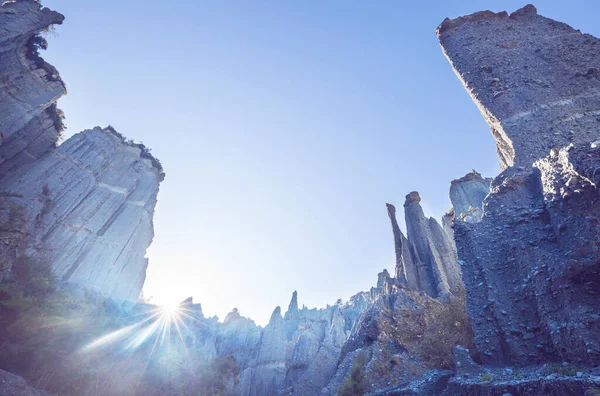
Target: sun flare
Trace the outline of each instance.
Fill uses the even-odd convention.
[[[162,308],[164,314],[168,316],[173,316],[177,315],[180,311],[181,304],[177,301],[168,301],[164,303],[163,303],[161,308]]]

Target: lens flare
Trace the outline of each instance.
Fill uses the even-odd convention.
[[[180,312],[181,304],[177,301],[166,301],[162,306],[163,314],[169,317],[173,317],[179,314]]]

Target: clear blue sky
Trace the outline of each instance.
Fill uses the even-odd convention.
[[[259,1],[120,1],[44,0],[44,4],[67,16],[44,57],[58,68],[70,92],[58,104],[66,112],[67,136],[96,125],[112,125],[120,132],[151,147],[166,169],[155,217],[155,240],[150,249],[145,295],[161,300],[193,296],[209,315],[223,316],[234,307],[264,325],[276,305],[286,308],[293,291],[298,289],[300,305],[323,306],[372,286],[383,267],[393,272],[393,243],[384,203],[391,202],[401,209],[406,193],[419,190],[426,213],[438,218],[449,208],[448,183],[474,169],[491,176],[499,172],[494,142],[488,128],[441,53],[434,30],[446,16],[454,17],[484,9],[513,11],[526,4],[522,1]],[[537,1],[538,12],[568,23],[585,32],[600,35],[598,0]]]

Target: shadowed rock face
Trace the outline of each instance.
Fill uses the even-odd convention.
[[[41,59],[37,53],[39,47],[46,45],[45,40],[36,36],[54,24],[61,24],[64,18],[61,14],[42,7],[38,2],[31,0],[22,0],[0,6],[0,24],[2,31],[0,38],[0,117],[0,177],[26,163],[30,163],[53,148],[62,129],[61,113],[56,109],[55,102],[67,91],[55,68]]]
[[[583,34],[563,23],[538,15],[535,7],[529,5],[511,14],[485,11],[452,20],[446,19],[439,27],[437,33],[444,52],[458,75],[490,126],[496,142],[502,168],[514,165],[528,166],[538,159],[546,156],[552,147],[563,147],[572,142],[586,144],[598,138],[598,129],[600,125],[600,41],[591,35]]]
[[[441,296],[457,289],[462,283],[454,244],[450,236],[434,218],[426,218],[420,204],[420,196],[416,191],[407,195],[404,206],[405,210],[405,218],[408,238],[404,236],[399,228],[395,215],[396,209],[392,204],[386,204],[393,231],[396,259],[396,274],[395,281],[399,287],[407,287],[416,291],[422,291],[433,297]],[[379,283],[384,284],[381,278]]]
[[[598,138],[600,91],[597,68],[600,64],[600,44],[596,38],[582,34],[566,25],[538,15],[533,6],[528,6],[512,14],[484,12],[444,22],[438,29],[438,36],[445,53],[492,129],[504,171],[492,181],[490,193],[483,202],[481,221],[468,222],[455,215],[454,232],[467,293],[467,306],[476,336],[477,347],[485,363],[492,365],[525,365],[538,362],[565,361],[592,366],[600,363],[600,333],[597,328],[600,284],[600,197],[598,190],[600,162],[600,149],[593,142]],[[483,196],[484,185],[476,187],[482,194],[458,194],[462,188],[478,178],[469,175],[453,184],[452,201],[458,211],[463,210],[468,197]]]

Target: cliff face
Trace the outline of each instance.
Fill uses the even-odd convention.
[[[77,134],[43,157],[8,176],[2,182],[3,189],[10,192],[17,192],[24,197],[18,200],[22,206],[28,235],[27,246],[23,253],[43,260],[50,264],[59,279],[100,291],[105,295],[118,301],[135,300],[139,294],[144,282],[147,263],[145,252],[153,237],[152,218],[156,201],[161,174],[149,158],[143,158],[141,149],[131,145],[109,128],[105,129],[96,128]]]
[[[387,204],[388,215],[391,221],[394,240],[396,259],[396,281],[399,286],[404,286],[416,291],[422,291],[435,298],[452,292],[462,285],[460,268],[457,262],[456,250],[450,235],[446,232],[434,218],[426,218],[420,204],[420,195],[416,192],[412,192],[406,196],[406,200],[404,205],[406,225],[408,238],[403,235],[398,225],[395,214],[396,210],[393,205]]]
[[[580,32],[565,24],[538,15],[535,7],[529,5],[511,14],[485,11],[452,20],[446,19],[439,27],[437,33],[445,54],[489,125],[496,142],[502,168],[515,165],[528,166],[538,159],[546,156],[552,147],[562,147],[572,143],[586,144],[598,138],[597,130],[600,113],[600,82],[599,75],[600,63],[599,42],[597,38]]]
[[[39,34],[54,24],[61,24],[64,18],[61,14],[42,7],[35,0],[23,0],[12,3],[8,3],[0,7],[0,24],[2,31],[0,38],[0,117],[0,177],[26,163],[32,162],[53,148],[62,130],[62,114],[56,107],[55,103],[67,90],[55,69],[38,56],[38,49],[44,49],[47,44]]]
[[[446,21],[437,30],[444,52],[493,130],[504,171],[492,181],[490,192],[480,206],[483,214],[470,223],[456,216],[453,223],[459,258],[462,259],[468,309],[483,360],[490,365],[526,365],[536,362],[563,361],[592,366],[600,363],[600,332],[597,331],[600,289],[600,195],[598,191],[600,150],[594,141],[598,136],[598,109],[600,109],[600,82],[596,68],[600,66],[600,42],[595,37],[584,35],[566,25],[538,15],[533,6],[528,6],[512,14],[484,12]],[[469,195],[476,205],[486,188],[474,189],[469,177],[455,181],[453,203],[458,212],[464,210],[465,198],[458,199],[456,191],[471,183]]]
[[[62,114],[54,104],[66,89],[56,70],[39,56],[38,51],[48,45],[39,33],[62,21],[64,17],[32,0],[21,0],[0,6],[0,84],[0,224],[0,235],[4,242],[0,247],[0,281],[10,276],[14,262],[37,260],[49,265],[59,280],[97,291],[119,302],[136,300],[144,282],[147,263],[145,253],[153,237],[152,219],[160,181],[165,177],[160,164],[144,146],[127,141],[112,128],[88,130],[75,135],[56,148],[56,143],[62,128]]]

